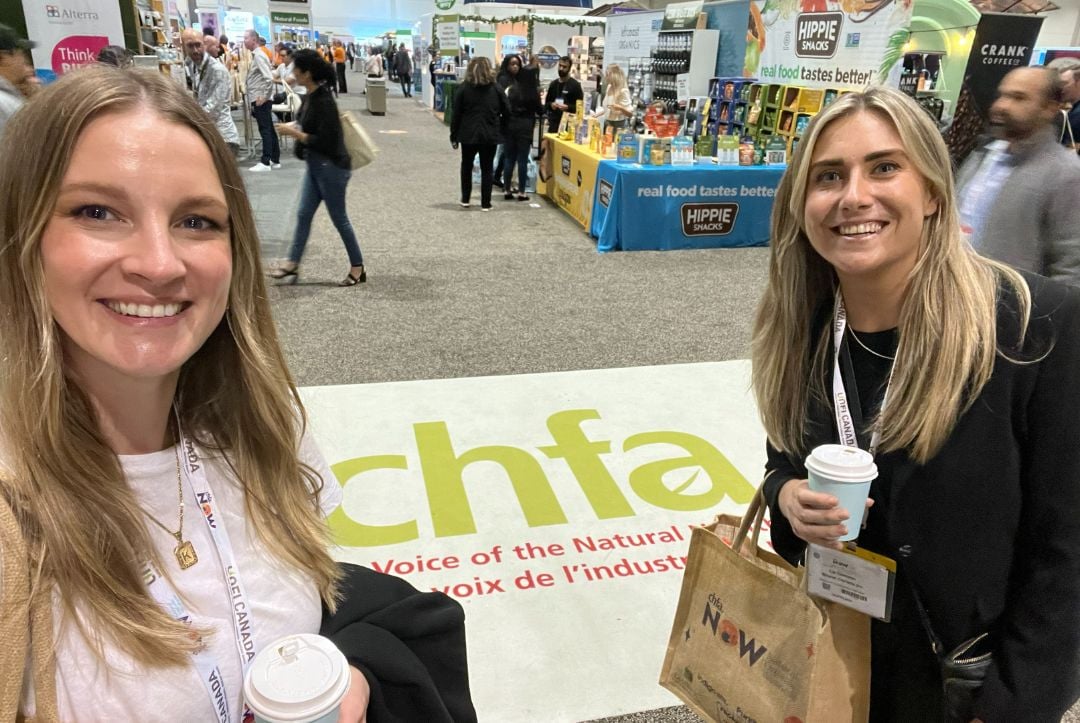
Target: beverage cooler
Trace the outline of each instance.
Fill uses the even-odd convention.
[[[719,30],[698,30],[678,30],[660,31],[657,44],[652,53],[652,63],[655,80],[651,99],[665,102],[670,112],[677,110],[678,76],[689,74],[688,96],[704,96],[708,94],[710,80],[714,77],[719,47]]]

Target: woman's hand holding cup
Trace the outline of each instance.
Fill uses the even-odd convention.
[[[846,509],[839,507],[839,500],[831,494],[812,491],[807,479],[793,479],[785,483],[778,496],[778,503],[781,511],[791,526],[796,536],[809,543],[834,549],[842,549],[843,545],[838,539],[848,533],[848,527],[843,523],[851,517]],[[873,504],[873,499],[867,499],[866,504],[868,510]]]

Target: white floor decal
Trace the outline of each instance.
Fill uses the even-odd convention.
[[[691,525],[744,508],[760,479],[764,461],[764,437],[749,390],[749,362],[734,362],[302,389],[316,438],[344,488],[344,505],[330,518],[344,559],[405,577],[418,588],[442,590],[460,600],[466,609],[472,689],[481,721],[575,721],[676,704],[677,700],[656,683],[675,606]]]

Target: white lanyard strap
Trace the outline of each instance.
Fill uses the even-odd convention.
[[[205,471],[205,463],[200,458],[192,441],[186,437],[181,429],[179,433],[181,448],[184,457],[183,472],[200,508],[216,548],[231,601],[231,610],[236,644],[240,660],[245,670],[256,653],[253,621],[251,611],[230,540],[222,518],[215,514],[215,499]]]
[[[246,672],[248,666],[256,653],[255,632],[249,600],[243,585],[230,540],[222,519],[215,511],[215,499],[205,471],[205,462],[200,458],[192,441],[184,435],[177,416],[179,446],[184,458],[182,473],[199,506],[215,546],[229,597],[234,636],[242,672]],[[200,648],[193,653],[193,661],[210,697],[219,723],[231,723],[229,699],[218,663],[200,641]],[[192,616],[178,595],[149,563],[144,574],[147,587],[152,596],[173,618],[190,626],[192,622]]]
[[[229,698],[218,663],[209,653],[201,637],[198,641],[200,647],[192,654],[193,662],[211,700],[218,723],[231,723],[231,716],[229,706]],[[153,598],[175,619],[190,627],[192,623],[191,616],[177,594],[171,590],[165,580],[151,564],[147,564],[144,574],[144,579]]]
[[[840,357],[846,329],[846,311],[841,293],[837,289],[833,323],[834,353],[833,392],[836,423],[841,445],[859,447],[856,427],[849,404],[847,391],[844,386],[840,363]],[[875,422],[868,451],[872,456],[876,453],[881,437],[880,429],[882,415],[886,406],[895,368],[895,360],[890,368],[888,381],[877,418]]]

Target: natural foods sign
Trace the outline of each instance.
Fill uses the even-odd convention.
[[[767,83],[780,83],[822,88],[857,88],[884,83],[902,56],[912,12],[912,0],[751,0],[744,74]]]

